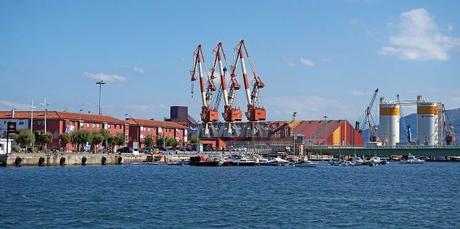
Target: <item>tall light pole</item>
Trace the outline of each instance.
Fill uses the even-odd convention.
[[[30,126],[30,130],[33,134],[33,120],[34,116],[32,115],[34,115],[34,111],[36,108],[34,105],[34,101],[33,99],[30,107],[29,105],[29,107],[31,111]]]
[[[45,96],[43,103],[40,103],[40,105],[44,106],[44,131],[46,134],[47,130],[47,108],[49,104],[48,104]]]
[[[40,104],[43,106],[44,106],[44,133],[47,133],[47,108],[49,104],[48,104],[45,96],[44,99],[43,103]],[[47,143],[45,143],[45,152],[47,152]]]
[[[98,81],[97,80],[96,84],[99,85],[99,115],[101,115],[102,114],[101,109],[101,91],[102,85],[107,84],[102,80]]]
[[[34,101],[33,99],[30,107],[31,112],[30,125],[30,130],[32,134],[33,132],[33,119],[34,111],[36,108],[34,105]],[[34,149],[34,141],[32,144],[32,149]]]
[[[325,126],[325,130],[324,145],[328,144],[327,143],[327,123],[328,125],[327,120],[328,116],[324,115],[323,118],[324,118]]]

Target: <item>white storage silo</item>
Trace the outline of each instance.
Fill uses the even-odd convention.
[[[385,146],[395,146],[400,140],[400,105],[395,102],[389,101],[385,101],[381,98],[380,105],[380,116],[379,120],[380,122],[379,127],[380,135],[380,139]]]
[[[420,96],[417,100],[417,134],[416,136],[417,140],[417,144],[422,145],[427,145],[431,146],[439,144],[438,133],[438,119],[439,109],[438,104],[433,102],[429,102],[425,100],[422,100]]]

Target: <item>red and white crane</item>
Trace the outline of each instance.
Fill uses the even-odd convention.
[[[223,62],[226,58],[222,43],[220,41],[214,50],[215,56],[214,62],[211,74],[212,77],[218,64],[218,66],[220,75],[221,87],[223,93],[224,105],[224,111],[222,114],[224,119],[228,124],[228,131],[231,131],[231,123],[242,120],[242,113],[240,109],[235,107],[234,106],[235,99],[236,93],[241,87],[236,79],[236,75],[233,68],[231,73],[230,86],[230,91],[227,90],[226,75],[227,68],[225,67]]]
[[[201,97],[202,101],[201,120],[205,124],[204,129],[205,135],[209,135],[209,125],[213,122],[218,121],[218,113],[217,109],[210,106],[211,101],[213,96],[213,92],[217,89],[214,83],[214,78],[210,76],[206,70],[203,73],[203,68],[204,58],[201,45],[198,45],[194,53],[194,62],[193,69],[191,72],[191,81],[197,81],[197,72],[199,76]],[[207,78],[207,84],[205,81],[204,74],[206,74]]]
[[[235,60],[235,69],[239,60],[242,71],[247,101],[248,102],[246,116],[249,122],[264,121],[266,118],[266,111],[264,107],[259,106],[260,94],[260,90],[265,86],[261,78],[255,71],[255,69],[250,59],[244,40],[241,40],[238,44],[235,49],[236,53]],[[249,61],[250,65],[253,75],[253,81],[252,90],[250,89],[251,85],[250,86],[248,76],[247,74],[245,56]]]

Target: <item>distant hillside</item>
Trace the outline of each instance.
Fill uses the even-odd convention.
[[[450,122],[453,124],[456,137],[457,140],[460,139],[460,108],[456,108],[458,109],[447,110],[447,114]],[[411,114],[404,117],[404,121],[406,125],[410,125],[411,127],[412,138],[415,139],[416,135],[417,128],[416,123],[416,114]],[[400,133],[401,133],[400,137],[402,142],[407,142],[407,138],[406,131],[403,121],[401,121],[400,126]],[[365,130],[362,134],[363,138],[367,139],[369,135],[369,130]]]

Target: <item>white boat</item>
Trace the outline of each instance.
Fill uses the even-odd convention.
[[[351,162],[354,163],[352,164],[356,166],[363,165],[364,161],[361,157],[355,156],[353,156]]]
[[[375,164],[380,164],[382,161],[380,157],[374,156],[375,157],[371,157],[369,160],[370,163]]]
[[[258,154],[254,154],[253,157],[256,162],[257,165],[264,165],[268,163],[269,161],[269,160],[265,158]]]
[[[307,156],[306,155],[303,159],[293,165],[296,167],[316,167],[317,165],[317,163],[315,163],[309,160]]]
[[[409,153],[407,160],[400,160],[400,163],[403,164],[422,164],[426,161],[425,160],[419,159],[414,156],[410,154]]]
[[[328,163],[332,166],[354,166],[354,164],[350,161],[341,159],[339,160],[332,160]]]
[[[278,166],[283,166],[289,164],[289,161],[283,159],[278,156],[279,157],[277,157],[273,159],[268,161],[267,164],[267,165]]]
[[[234,156],[233,159],[232,165],[237,166],[252,166],[256,165],[256,161],[245,156],[246,155],[243,155],[239,156]]]

